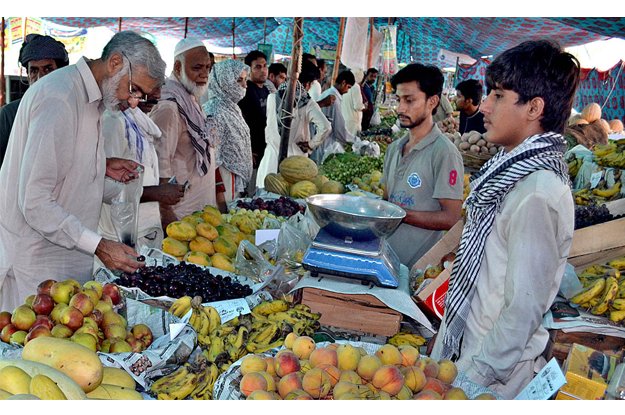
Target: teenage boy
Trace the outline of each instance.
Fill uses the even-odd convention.
[[[487,140],[505,148],[489,160],[471,180],[471,192],[465,202],[466,222],[455,262],[446,299],[446,310],[431,356],[455,360],[459,370],[465,372],[471,380],[489,388],[507,399],[512,399],[527,385],[542,362],[540,356],[548,342],[548,331],[541,325],[543,315],[552,304],[562,278],[574,231],[574,206],[568,180],[567,164],[562,160],[567,144],[562,135],[572,106],[580,75],[579,61],[551,41],[528,41],[504,52],[487,68],[486,77],[488,96],[480,109],[484,114]]]

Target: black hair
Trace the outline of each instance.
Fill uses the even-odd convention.
[[[312,54],[308,53],[303,53],[302,56],[302,61],[311,61],[314,59],[316,62],[316,56]]]
[[[455,89],[459,91],[465,99],[471,99],[474,105],[480,105],[483,93],[483,87],[481,83],[477,80],[473,79],[469,79],[459,83],[455,88]]]
[[[320,69],[326,67],[326,63],[324,59],[316,59],[318,68]]]
[[[250,52],[249,52],[244,59],[244,63],[247,65],[251,67],[251,63],[259,58],[264,58],[267,62],[267,57],[264,53],[259,50],[254,50]]]
[[[303,69],[301,73],[299,75],[299,80],[302,85],[313,82],[314,80],[318,80],[320,75],[320,72],[318,68],[313,66],[313,68],[309,67],[305,69]]]
[[[425,65],[418,63],[414,63],[408,65],[395,74],[391,79],[391,86],[396,90],[398,84],[412,82],[417,82],[421,91],[424,92],[427,98],[434,96],[438,96],[440,102],[444,81],[443,73],[437,67],[430,65]],[[438,105],[432,109],[432,115],[435,115]]]
[[[268,67],[268,72],[269,74],[278,75],[281,73],[287,73],[287,69],[286,66],[281,63],[273,63]]]
[[[319,67],[315,65],[311,62],[307,60],[303,60],[302,64],[302,68],[301,72],[310,72],[315,77],[314,80],[319,80],[321,76],[321,73]]]
[[[353,86],[355,83],[355,78],[353,73],[349,70],[345,70],[341,72],[340,72],[337,77],[335,82],[336,84],[340,84],[341,82],[346,81],[346,83]]]
[[[365,76],[367,76],[372,73],[377,73],[375,74],[379,73],[378,69],[371,67],[372,68],[368,68],[365,74]]]
[[[563,133],[567,123],[580,79],[580,65],[578,60],[572,55],[564,51],[557,43],[547,40],[537,40],[524,42],[500,54],[486,69],[486,84],[489,94],[492,89],[500,88],[513,91],[519,95],[518,104],[524,104],[537,97],[543,98],[544,108],[540,123],[543,130]]]

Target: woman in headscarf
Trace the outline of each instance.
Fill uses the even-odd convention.
[[[250,67],[241,62],[231,59],[216,63],[210,74],[208,86],[208,98],[203,108],[207,116],[207,123],[209,134],[216,138],[216,159],[226,190],[225,197],[226,201],[231,201],[241,196],[252,176],[252,160],[250,132],[248,127],[237,104],[246,94],[246,80]]]
[[[304,70],[300,75],[296,85],[294,106],[289,135],[289,142],[287,152],[287,157],[296,155],[307,156],[324,141],[331,131],[331,125],[319,106],[310,96],[308,92],[314,79],[314,73]],[[269,95],[267,105],[267,125],[265,129],[266,145],[264,155],[259,165],[256,180],[256,186],[260,188],[264,187],[264,179],[268,173],[276,173],[278,169],[278,162],[281,137],[280,131],[283,120],[282,111],[282,105],[286,95],[289,81],[282,83],[277,92]],[[311,122],[314,126],[314,134],[311,139]]]

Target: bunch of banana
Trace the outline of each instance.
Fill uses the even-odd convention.
[[[211,364],[203,363],[198,374],[197,386],[189,396],[190,399],[197,400],[211,400],[212,398],[214,385],[219,375],[219,370],[215,364]]]
[[[583,188],[573,193],[574,198],[576,206],[577,205],[586,206],[592,203],[593,199],[593,195],[589,188]]]
[[[593,148],[592,150],[594,154],[597,158],[601,158],[617,152],[617,146],[615,143],[611,142],[607,144],[596,144]]]
[[[604,186],[598,186],[592,190],[592,194],[601,198],[608,200],[620,197],[621,185],[621,181],[616,181],[612,187],[606,188],[605,186],[605,182],[601,181],[604,183]]]
[[[198,341],[201,344],[206,344],[202,342],[208,341],[209,335],[221,325],[221,319],[218,311],[213,306],[203,306],[201,303],[201,297],[197,296],[192,299],[191,303],[192,313],[189,320],[189,324],[194,328],[198,335]]]
[[[289,305],[286,301],[281,299],[276,300],[264,301],[258,305],[253,308],[252,312],[259,315],[266,316],[278,312],[282,312],[288,310]]]
[[[426,343],[426,339],[419,335],[413,333],[403,332],[399,332],[387,340],[387,343],[394,345],[398,347],[402,345],[410,345],[417,348],[425,344]]]
[[[619,257],[621,258],[617,258],[609,262],[608,263],[607,265],[618,270],[625,270],[625,257]]]
[[[568,162],[568,166],[569,174],[571,178],[575,178],[578,174],[579,170],[583,163],[583,159],[579,158],[574,158],[574,159]]]
[[[619,288],[617,279],[613,277],[608,277],[605,281],[605,287],[601,297],[597,304],[592,307],[590,311],[593,314],[597,315],[601,315],[607,312],[609,307],[612,302],[616,297],[618,293],[618,288]]]
[[[585,306],[590,303],[590,301],[601,294],[604,290],[606,286],[606,279],[601,277],[596,279],[594,283],[589,287],[585,289],[571,298],[570,301],[575,304]]]
[[[186,363],[170,374],[163,377],[154,382],[150,387],[150,391],[156,395],[158,400],[181,400],[186,398],[198,387],[199,377],[197,374],[192,371],[192,367],[190,363]]]
[[[625,152],[619,152],[616,151],[600,156],[595,151],[595,156],[598,165],[608,167],[612,167],[625,168]]]
[[[591,265],[582,271],[578,276],[584,288],[587,288],[594,284],[598,278],[606,278],[612,276],[618,279],[620,278],[621,274],[618,268],[613,267],[609,265]]]
[[[172,304],[169,309],[169,313],[181,318],[188,313],[187,312],[191,309],[191,305],[192,299],[190,296],[184,296],[175,300]]]

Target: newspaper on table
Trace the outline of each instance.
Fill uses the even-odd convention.
[[[197,334],[192,327],[181,323],[177,317],[163,310],[126,297],[125,306],[122,310],[125,314],[128,329],[139,323],[145,324],[151,329],[154,341],[148,348],[141,352],[109,353],[97,352],[103,366],[122,368],[132,376],[138,384],[147,390],[152,378],[168,374],[187,361],[196,345]],[[21,359],[23,347],[15,344],[8,344],[0,342],[0,358],[7,359]],[[177,331],[173,339],[170,330],[171,325],[181,325],[182,329]]]
[[[571,306],[568,302],[562,301],[556,301],[547,313],[543,316],[543,326],[547,329],[554,329],[561,330],[566,333],[573,332],[585,332],[611,336],[616,337],[625,338],[625,327],[620,323],[613,322],[607,317],[590,314],[580,307],[576,308]]]
[[[409,271],[406,266],[400,265],[399,287],[395,289],[384,288],[375,286],[372,284],[366,285],[362,285],[358,279],[354,282],[348,281],[345,278],[321,276],[317,277],[312,277],[310,273],[306,272],[303,278],[293,288],[292,292],[300,289],[309,287],[344,294],[367,294],[372,295],[392,309],[405,315],[411,318],[421,325],[428,331],[433,335],[436,331],[429,320],[418,307],[412,298],[410,292],[408,275]]]
[[[219,376],[215,383],[213,390],[213,400],[244,400],[245,398],[240,391],[240,383],[242,376],[240,369],[241,364],[245,356],[234,363],[224,372]],[[472,381],[464,374],[464,373],[459,372],[452,385],[463,389],[469,398],[472,399],[478,395],[484,393],[489,393],[501,400],[501,396],[487,388]],[[344,341],[338,340],[336,344],[350,344],[355,347],[361,347],[370,355],[375,353],[382,345],[373,343]],[[274,356],[285,347],[281,347],[259,354],[263,356]],[[331,342],[318,342],[315,347],[320,348],[328,346]]]

